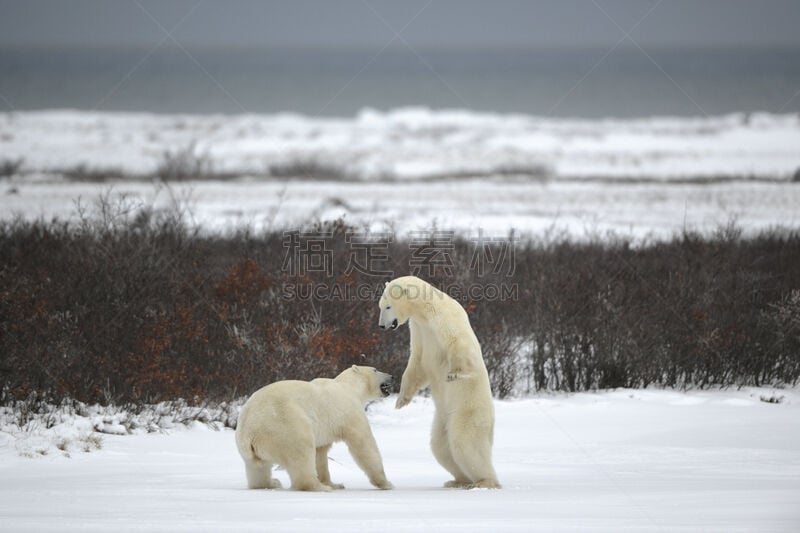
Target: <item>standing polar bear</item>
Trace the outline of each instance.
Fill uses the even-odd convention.
[[[396,408],[405,407],[419,390],[429,385],[435,405],[435,414],[432,431],[431,446],[436,460],[455,477],[444,486],[468,488],[501,488],[491,461],[494,425],[494,409],[488,375],[483,359],[480,345],[472,329],[466,312],[458,302],[426,282],[414,276],[398,277],[387,283],[379,302],[380,309],[379,328],[394,330],[408,320],[410,332],[410,357],[403,376]]]
[[[293,490],[328,491],[345,487],[330,480],[327,454],[333,442],[345,441],[356,463],[366,474],[373,485],[382,489],[394,488],[385,475],[381,457],[364,411],[366,401],[389,396],[392,377],[371,367],[353,365],[333,379],[318,378],[311,381],[279,381],[259,389],[248,400],[240,412],[236,430],[236,444],[245,464],[246,475],[249,488],[278,488],[282,485],[271,476],[272,464],[281,464],[288,472]]]

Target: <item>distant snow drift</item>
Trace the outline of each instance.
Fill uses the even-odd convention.
[[[0,186],[0,219],[20,215],[26,219],[74,218],[78,214],[77,202],[90,210],[98,197],[110,192],[109,198],[159,210],[178,207],[187,214],[187,222],[209,232],[229,232],[245,226],[257,231],[305,228],[316,222],[344,218],[346,223],[376,231],[388,231],[397,238],[407,238],[437,229],[454,231],[467,237],[507,237],[512,229],[517,237],[590,239],[616,237],[669,239],[685,230],[710,234],[733,221],[748,235],[777,226],[796,228],[800,225],[800,183],[753,182],[702,184],[670,183],[625,184],[621,183],[524,183],[504,181],[466,180],[451,182],[376,183],[290,180],[272,181],[236,180],[184,182],[167,187],[159,183],[119,181],[108,183],[10,183]]]
[[[386,112],[366,110],[348,119],[314,118],[295,115],[166,115],[70,111],[13,112],[0,115],[0,171],[8,178],[0,182],[0,217],[75,217],[77,200],[89,205],[102,193],[113,189],[112,199],[123,197],[153,209],[181,208],[204,231],[224,231],[248,226],[255,230],[297,228],[315,222],[344,217],[347,223],[398,234],[435,228],[466,233],[481,231],[488,236],[526,235],[580,238],[606,238],[610,235],[638,238],[669,238],[685,230],[711,232],[734,220],[746,233],[778,226],[797,228],[800,202],[800,117],[793,115],[739,114],[706,118],[657,118],[633,120],[574,120],[407,108]]]
[[[151,114],[71,111],[37,111],[0,114],[0,152],[6,160],[23,159],[23,170],[30,173],[53,173],[81,166],[91,169],[113,169],[130,174],[153,174],[167,151],[191,150],[208,158],[213,172],[237,175],[306,175],[310,178],[346,178],[362,180],[417,180],[466,176],[547,178],[690,179],[747,178],[786,179],[800,169],[800,119],[797,115],[733,114],[719,117],[582,120],[541,118],[523,115],[500,115],[457,110],[435,111],[424,108],[403,108],[386,112],[365,109],[354,118],[314,118],[291,114],[261,115],[155,115]]]

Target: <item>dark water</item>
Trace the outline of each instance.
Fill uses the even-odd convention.
[[[0,109],[64,108],[201,113],[223,113],[292,111],[310,115],[351,116],[364,107],[386,109],[409,105],[568,117],[629,117],[659,115],[713,115],[738,111],[800,112],[800,49],[647,49],[647,54],[636,48],[618,48],[601,60],[608,49],[554,50],[425,50],[387,49],[376,56],[378,49],[216,49],[163,47],[154,51],[146,48],[72,48],[66,49],[0,48]]]

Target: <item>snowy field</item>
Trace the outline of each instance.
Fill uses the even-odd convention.
[[[350,119],[313,118],[296,115],[164,115],[63,111],[20,112],[0,115],[0,151],[12,174],[0,182],[0,217],[74,217],[78,198],[87,206],[105,191],[157,209],[181,205],[204,230],[223,231],[248,225],[257,230],[305,227],[311,222],[344,216],[348,222],[378,231],[450,230],[504,236],[512,227],[518,234],[544,237],[603,238],[609,231],[631,238],[669,238],[685,229],[707,233],[734,221],[748,233],[775,226],[797,227],[800,222],[800,183],[791,179],[800,168],[800,117],[793,115],[739,114],[706,118],[662,118],[592,121],[409,108],[387,112],[365,111]],[[165,162],[167,152],[194,160],[209,179],[163,186],[151,178]],[[92,172],[119,178],[92,184]]]
[[[0,194],[1,217],[20,215],[26,218],[75,217],[77,201],[89,209],[100,195],[110,192],[111,198],[125,197],[135,205],[169,208],[176,205],[186,208],[189,222],[206,230],[227,231],[247,225],[257,230],[307,227],[310,223],[344,217],[346,221],[378,231],[392,230],[398,234],[435,227],[471,235],[481,228],[487,236],[505,236],[512,227],[518,235],[557,238],[564,234],[580,239],[606,236],[607,232],[636,239],[669,238],[685,229],[709,233],[734,220],[747,234],[775,226],[796,227],[800,226],[800,183],[752,182],[705,184],[643,184],[554,182],[538,183],[469,180],[419,183],[384,183],[235,180],[226,182],[193,182],[167,187],[151,183],[22,183],[4,186],[16,192]]]
[[[68,458],[56,449],[35,459],[19,457],[18,449],[25,436],[0,433],[0,530],[5,531],[372,531],[387,533],[398,531],[689,532],[797,532],[800,515],[800,391],[757,389],[682,392],[655,390],[621,390],[569,395],[557,394],[496,403],[497,418],[495,464],[504,487],[501,491],[441,489],[448,477],[431,456],[428,440],[434,405],[422,397],[403,410],[395,411],[393,397],[369,407],[369,415],[394,491],[374,490],[340,443],[330,453],[332,478],[348,488],[332,493],[247,490],[232,430],[214,431],[203,425],[166,434],[104,435],[101,449],[90,453],[74,452]],[[287,473],[278,470],[276,476],[288,486]]]
[[[324,169],[326,173],[365,181],[416,180],[468,176],[489,177],[499,175],[562,179],[612,178],[669,180],[729,178],[788,179],[800,168],[800,117],[794,114],[735,114],[713,117],[660,117],[619,120],[552,119],[525,115],[501,115],[462,110],[431,110],[424,108],[404,108],[388,111],[364,110],[352,118],[318,118],[291,114],[257,115],[174,115],[73,111],[31,111],[0,114],[0,152],[5,160],[22,160],[25,173],[56,173],[83,165],[89,169],[114,169],[126,174],[152,174],[168,151],[191,150],[207,159],[212,172],[263,175],[300,167]]]
[[[209,230],[306,228],[310,222],[338,218],[380,231],[451,230],[502,236],[510,230],[538,237],[604,238],[608,232],[640,239],[668,238],[685,229],[708,233],[734,220],[746,233],[777,226],[800,228],[800,183],[792,181],[800,168],[800,117],[793,115],[739,114],[720,117],[622,120],[574,120],[412,108],[386,112],[366,110],[347,120],[289,115],[204,116],[62,111],[21,112],[0,114],[0,164],[12,171],[0,181],[0,218],[76,217],[76,201],[88,207],[103,193],[154,209],[185,208],[190,222]],[[447,474],[434,460],[427,444],[434,406],[424,398],[397,412],[391,399],[370,406],[369,415],[394,491],[375,491],[341,444],[331,450],[331,477],[348,489],[326,494],[247,490],[232,430],[216,431],[201,423],[159,434],[125,433],[113,419],[93,433],[94,421],[78,417],[50,429],[30,427],[21,432],[0,423],[0,531],[408,531],[683,532],[798,531],[800,512],[800,390],[751,389],[683,393],[654,390],[545,395],[497,403],[495,462],[503,490],[443,490]],[[212,179],[166,185],[152,181],[167,151],[195,156]],[[75,179],[75,174],[96,172],[123,177],[98,184]],[[275,475],[289,485],[285,471]]]

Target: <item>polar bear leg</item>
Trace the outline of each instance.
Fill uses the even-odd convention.
[[[280,481],[272,478],[272,469],[273,463],[268,452],[268,439],[262,438],[256,438],[249,440],[245,437],[237,433],[237,444],[244,463],[248,488],[253,489],[273,489],[282,487]]]
[[[492,446],[492,429],[473,425],[467,423],[457,426],[461,428],[459,434],[449,433],[448,438],[453,459],[469,481],[468,487],[483,488],[501,488],[492,464],[491,452]]]
[[[316,467],[318,479],[321,483],[330,487],[333,489],[344,489],[344,485],[331,482],[328,464],[328,453],[332,445],[327,446],[323,446],[316,448]]]
[[[245,466],[248,488],[253,489],[273,489],[282,487],[280,481],[272,478],[271,474],[272,468],[272,464],[267,462],[255,460],[245,460]]]
[[[301,453],[293,454],[295,457],[288,461],[285,466],[289,474],[292,484],[292,489],[302,491],[331,491],[332,487],[321,483],[317,476],[316,467],[315,451],[313,447],[304,448]]]
[[[450,445],[444,420],[437,409],[434,418],[431,441],[431,448],[436,459],[442,466],[454,476],[453,480],[447,482],[444,486],[450,488],[468,486],[471,482],[458,465],[451,454]]]
[[[365,414],[362,412],[356,419],[351,421],[348,429],[343,438],[355,462],[367,475],[371,484],[378,488],[386,490],[394,488],[392,484],[387,480],[378,448]]]
[[[276,449],[280,451],[281,456],[276,458],[286,469],[291,480],[291,489],[305,491],[331,491],[332,488],[321,483],[317,475],[316,462],[316,451],[311,423],[306,416],[298,413],[295,423],[295,431],[275,435],[277,443]]]

